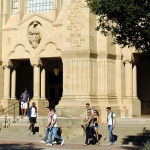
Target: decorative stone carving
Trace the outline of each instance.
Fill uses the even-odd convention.
[[[8,37],[6,39],[6,44],[8,44],[9,45],[11,41],[11,39],[12,38]]]
[[[42,34],[41,33],[42,27],[41,23],[37,21],[32,21],[34,22],[30,23],[28,30],[28,37],[29,41],[34,49],[37,48],[42,38]]]

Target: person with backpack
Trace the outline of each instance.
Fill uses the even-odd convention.
[[[55,110],[53,107],[50,112],[51,114],[51,123],[49,131],[49,135],[50,139],[48,144],[45,145],[50,145],[50,146],[54,144],[55,143],[57,142],[52,143],[52,135],[55,135],[53,136],[59,140],[59,143],[60,141],[62,146],[64,143],[64,139],[61,138],[57,133],[58,129],[57,124],[57,116],[55,112]]]
[[[111,111],[111,107],[107,107],[106,109],[107,113],[107,119],[103,122],[102,123],[103,125],[106,121],[108,125],[108,129],[110,141],[109,145],[113,145],[115,142],[113,134],[113,129],[115,128],[116,122],[116,117],[114,113],[114,112]]]
[[[36,124],[37,110],[36,104],[37,103],[33,102],[31,107],[29,108],[28,112],[28,116],[30,123],[28,134],[33,134],[34,128],[35,122]],[[30,130],[31,130],[31,131],[30,132]]]
[[[94,135],[94,121],[93,116],[90,109],[88,110],[87,111],[87,117],[85,118],[85,122],[82,124],[80,125],[82,126],[86,125],[86,129],[85,130],[86,134],[86,138],[84,146],[89,145],[90,144],[90,140],[94,139],[97,143],[97,140],[95,136]]]

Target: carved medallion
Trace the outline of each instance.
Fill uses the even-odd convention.
[[[37,48],[42,38],[42,33],[41,35],[42,27],[41,23],[37,21],[32,21],[34,22],[30,23],[28,30],[28,37],[29,41],[34,49]]]

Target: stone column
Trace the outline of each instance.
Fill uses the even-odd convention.
[[[16,99],[15,92],[16,94],[16,70],[17,69],[13,68],[11,76],[11,99]]]
[[[132,77],[133,79],[132,72],[132,62],[127,60],[126,62],[125,60],[125,97],[132,97],[133,90],[132,92],[133,88],[133,82],[131,81],[133,81]]]
[[[4,66],[4,99],[9,99],[10,97],[10,67],[8,66]]]
[[[136,64],[134,64],[133,69],[133,97],[136,97],[137,99],[137,68]]]
[[[46,77],[46,73],[45,68],[42,68],[41,73],[41,99],[43,99],[41,100],[46,99],[45,96],[45,85]]]
[[[34,74],[33,83],[33,99],[39,99],[40,95],[40,69],[38,65],[33,65],[33,76]]]

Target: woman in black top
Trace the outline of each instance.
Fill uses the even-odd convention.
[[[94,128],[97,140],[98,142],[98,126],[99,118],[99,114],[97,110],[94,110],[93,114],[94,122]]]

